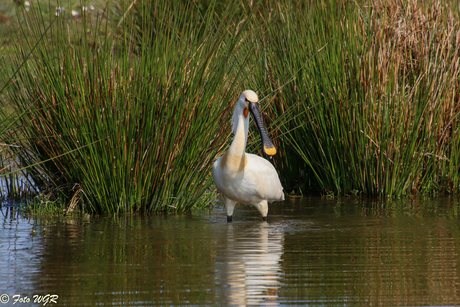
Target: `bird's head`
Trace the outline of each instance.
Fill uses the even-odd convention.
[[[276,154],[276,149],[266,131],[261,118],[259,108],[259,99],[257,95],[254,91],[250,90],[245,90],[241,95],[238,101],[238,105],[235,111],[235,114],[239,108],[239,112],[243,111],[243,116],[247,119],[249,112],[253,118],[260,133],[262,142],[262,146],[263,150],[266,154],[271,156]]]

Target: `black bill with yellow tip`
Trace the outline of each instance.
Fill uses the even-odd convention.
[[[261,118],[259,108],[259,103],[255,102],[248,102],[248,108],[253,118],[260,133],[262,142],[262,146],[263,150],[266,154],[271,156],[276,154],[276,149],[266,131]]]

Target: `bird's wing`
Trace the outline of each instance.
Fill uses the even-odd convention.
[[[254,187],[254,191],[257,191],[258,196],[262,199],[270,201],[284,200],[284,195],[282,186],[277,172],[273,165],[267,160],[257,155],[251,154],[247,154],[247,164],[244,173],[244,180],[246,185]]]

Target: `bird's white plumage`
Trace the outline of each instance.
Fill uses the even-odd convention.
[[[221,157],[213,164],[213,174],[215,183],[217,188],[224,196],[243,204],[255,205],[266,199],[268,202],[284,200],[284,193],[277,172],[271,163],[262,157],[252,154],[246,153],[247,161],[246,166],[242,172],[235,173],[219,167]]]
[[[276,170],[272,164],[267,160],[259,156],[253,154],[245,153],[249,124],[249,118],[247,110],[248,106],[248,101],[253,102],[258,102],[258,96],[252,91],[245,91],[240,97],[234,111],[232,118],[232,126],[235,137],[229,149],[224,155],[217,159],[213,165],[213,176],[216,187],[225,197],[227,209],[227,215],[231,217],[236,203],[246,204],[255,206],[261,213],[265,219],[268,212],[268,202],[284,200],[284,193]]]

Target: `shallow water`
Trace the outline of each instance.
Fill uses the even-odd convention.
[[[47,219],[27,219],[18,215],[14,207],[3,206],[1,210],[0,273],[0,295],[0,300],[10,299],[5,306],[13,306],[14,300],[21,298],[15,306],[43,305],[44,301],[34,304],[34,299],[48,299],[48,306],[110,305],[114,306],[193,305],[207,306],[246,305],[281,306],[286,305],[337,306],[435,306],[460,304],[460,243],[459,202],[455,199],[422,200],[410,199],[388,202],[353,200],[329,200],[310,198],[302,201],[296,199],[270,205],[269,222],[262,222],[259,212],[252,207],[236,206],[233,223],[227,223],[224,206],[218,205],[209,210],[169,216],[138,216],[104,217],[87,220],[71,218]]]

